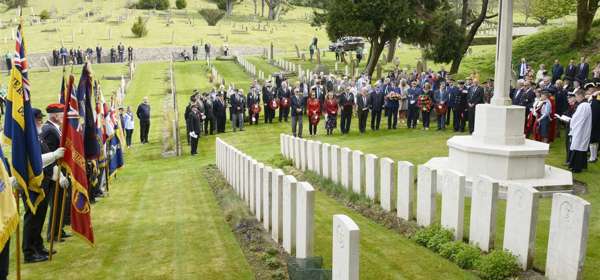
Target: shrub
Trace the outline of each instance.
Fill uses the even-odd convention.
[[[481,278],[485,280],[502,280],[514,277],[519,273],[520,269],[518,262],[516,257],[507,251],[499,250],[493,250],[492,252],[486,255],[479,258],[475,263],[475,267],[479,272]]]
[[[479,260],[480,256],[480,250],[468,244],[460,242],[460,249],[457,254],[450,259],[460,267],[464,269],[472,269],[477,261]]]
[[[221,10],[217,9],[202,9],[198,11],[201,15],[206,21],[209,26],[216,26],[217,23],[225,16],[225,12]]]
[[[451,242],[444,244],[440,247],[439,254],[443,257],[450,260],[460,252],[462,248],[462,242],[454,241],[456,242]]]
[[[170,5],[169,0],[139,0],[136,6],[136,8],[141,9],[149,9],[164,10],[168,9]]]
[[[176,4],[177,9],[185,9],[187,7],[187,3],[186,0],[176,0],[175,4]]]
[[[50,14],[47,10],[43,10],[41,11],[39,16],[41,20],[46,20],[50,18]]]
[[[428,227],[420,229],[410,238],[415,241],[419,245],[427,247],[427,245],[429,241],[435,234],[435,226],[431,226],[433,227]]]
[[[134,24],[131,29],[132,33],[137,37],[139,38],[143,37],[147,35],[148,31],[146,27],[146,24],[140,16]]]
[[[448,230],[444,229],[442,229],[438,227],[435,233],[428,242],[427,244],[427,248],[428,248],[435,252],[439,252],[441,246],[447,243],[452,242],[454,238],[452,232]]]

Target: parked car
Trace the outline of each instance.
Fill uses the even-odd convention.
[[[364,49],[364,39],[360,37],[354,37],[346,36],[348,37],[343,37],[339,38],[335,43],[330,44],[329,49],[331,51],[335,51],[339,49],[343,50],[344,51],[353,51],[360,47]]]

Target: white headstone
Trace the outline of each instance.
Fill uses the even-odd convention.
[[[360,194],[362,193],[364,173],[363,153],[360,151],[356,150],[352,152],[352,188],[355,193]]]
[[[365,157],[365,192],[366,196],[372,200],[376,201],[377,190],[376,192],[378,182],[377,178],[379,177],[379,160],[377,156],[372,154],[366,154]]]
[[[432,225],[435,214],[436,203],[435,196],[436,193],[437,171],[424,165],[419,165],[418,168],[417,191],[417,224],[421,226],[427,226]]]
[[[296,220],[296,191],[297,187],[296,180],[293,176],[289,175],[285,175],[283,181],[283,246],[287,253],[292,254],[295,246]]]
[[[496,228],[496,208],[498,196],[499,185],[497,181],[487,176],[481,175],[473,182],[472,187],[471,204],[469,242],[478,247],[483,251],[487,252],[494,248],[494,243]]]
[[[250,175],[248,180],[249,184],[246,195],[246,200],[249,206],[252,213],[255,213],[255,199],[256,177],[256,170],[258,163],[256,160],[253,160],[250,167],[249,172]]]
[[[281,169],[273,170],[272,179],[271,202],[271,234],[272,238],[276,243],[280,242],[282,238],[283,226],[283,180],[284,174]]]
[[[381,193],[380,204],[383,209],[389,212],[393,211],[395,207],[394,202],[394,198],[395,194],[394,187],[395,183],[394,180],[395,176],[394,175],[395,171],[394,166],[394,161],[389,158],[381,158],[380,163],[380,179],[381,183],[380,190]]]
[[[416,171],[415,166],[411,163],[407,161],[398,161],[398,174],[397,207],[397,216],[402,219],[408,221],[414,218],[413,207],[413,198],[415,194],[415,183]]]
[[[331,165],[331,180],[337,184],[341,183],[340,177],[341,165],[340,149],[338,145],[331,145],[331,154],[330,152],[331,158],[330,157]]]
[[[313,159],[313,171],[319,175],[322,175],[322,166],[321,145],[322,145],[320,141],[314,141],[313,144],[313,154],[314,152]]]
[[[271,201],[272,179],[272,173],[273,171],[271,167],[266,166],[263,170],[263,175],[262,200],[261,204],[262,206],[263,226],[266,231],[269,231],[270,227],[271,219]]]
[[[306,148],[307,154],[306,152],[307,169],[310,171],[314,171],[314,156],[313,145],[314,141],[310,140],[308,140],[306,144]]]
[[[506,215],[505,219],[504,238],[503,248],[509,251],[517,257],[522,269],[526,270],[532,265],[535,247],[535,239],[537,219],[538,198],[538,191],[532,187],[519,185],[509,185],[507,189]]]
[[[294,165],[297,169],[301,169],[301,143],[302,139],[298,138],[293,138],[294,140]]]
[[[341,175],[341,182],[342,186],[346,189],[350,189],[351,187],[352,179],[351,175],[352,169],[352,163],[351,158],[352,152],[349,148],[345,147],[341,149],[340,157]]]
[[[256,167],[255,180],[256,181],[255,186],[254,194],[255,204],[255,215],[258,221],[260,222],[262,218],[262,203],[263,195],[262,197],[263,183],[263,173],[264,165],[263,163],[259,163]]]
[[[297,185],[297,203],[296,214],[297,220],[296,243],[296,258],[305,258],[313,256],[314,242],[314,216],[315,194],[314,188],[308,182],[299,182]]]
[[[332,256],[332,280],[358,280],[359,278],[360,252],[360,229],[352,219],[345,215],[333,215],[333,236],[332,241],[333,245]]]
[[[288,141],[288,158],[290,159],[294,159],[295,155],[295,141],[293,136],[288,135],[287,139]]]
[[[588,235],[589,218],[591,205],[590,203],[574,195],[563,193],[555,193],[552,199],[552,206],[550,222],[550,230],[548,243],[545,275],[550,280],[560,280],[564,279],[569,280],[583,279],[583,267],[586,254]]]
[[[441,223],[442,227],[453,232],[456,241],[462,240],[464,223],[464,202],[466,179],[465,175],[452,170],[447,170],[444,174],[444,178],[442,198]]]
[[[280,135],[280,151],[281,155],[285,157],[287,155],[286,152],[286,135],[282,133]]]
[[[331,157],[330,150],[330,144],[326,143],[323,143],[322,146],[322,174],[321,174],[324,178],[331,179],[331,171],[330,173],[331,167],[331,160],[330,155]]]
[[[304,171],[306,170],[307,166],[307,142],[305,139],[301,139],[301,137],[299,142],[300,148],[300,169]]]

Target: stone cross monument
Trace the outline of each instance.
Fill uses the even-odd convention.
[[[467,176],[469,186],[478,175],[486,175],[500,182],[501,189],[505,190],[508,185],[516,183],[523,183],[538,187],[546,187],[572,185],[572,173],[543,163],[550,149],[548,144],[526,139],[524,134],[525,108],[521,106],[513,106],[509,97],[511,77],[513,10],[513,0],[499,0],[499,23],[497,36],[496,65],[495,78],[496,84],[494,94],[490,104],[481,104],[476,106],[475,123],[475,130],[472,136],[455,136],[448,140],[449,154],[448,158],[432,158],[427,165],[442,172],[450,168]]]

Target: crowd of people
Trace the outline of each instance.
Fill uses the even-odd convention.
[[[421,71],[396,68],[384,77],[373,82],[365,73],[353,79],[347,76],[338,77],[333,74],[316,73],[308,80],[301,80],[291,84],[281,73],[274,74],[274,79],[260,83],[254,79],[247,93],[232,86],[227,89],[223,85],[201,94],[195,91],[185,112],[186,124],[193,154],[197,153],[198,136],[224,132],[227,110],[233,131],[244,130],[244,123],[255,125],[259,123],[260,115],[264,114],[264,123],[272,123],[278,111],[278,122],[291,122],[291,131],[294,136],[302,137],[304,129],[304,116],[308,122],[308,133],[312,136],[317,134],[321,119],[324,119],[324,128],[328,136],[338,130],[343,134],[349,133],[353,116],[357,117],[359,133],[365,133],[369,124],[372,130],[380,130],[381,118],[387,118],[387,129],[396,129],[401,125],[413,130],[420,126],[424,131],[432,128],[431,120],[435,120],[437,130],[451,129],[455,132],[474,133],[476,108],[478,104],[490,103],[494,93],[494,79],[481,81],[478,73],[474,72],[463,80],[456,80],[443,68],[439,71],[427,70]],[[566,68],[556,61],[550,73],[542,64],[537,72],[523,60],[516,70],[518,79],[510,94],[512,104],[526,107],[524,132],[528,138],[548,143],[560,136],[561,127],[574,134],[568,125],[561,125],[560,121],[575,114],[577,107],[585,98],[592,106],[594,128],[591,132],[591,144],[584,153],[590,152],[589,161],[595,162],[597,158],[597,148],[600,136],[600,110],[596,97],[600,79],[600,63],[593,68],[590,75],[586,57],[577,66],[572,60]],[[573,160],[575,150],[568,140],[578,138],[567,133],[567,163],[574,172],[579,172],[586,166],[582,163],[576,164]],[[571,126],[578,125],[571,120]]]
[[[108,61],[103,61],[104,55],[102,46],[99,43],[95,48],[89,47],[83,50],[81,47],[68,49],[63,46],[57,49],[53,49],[52,54],[53,59],[52,64],[54,66],[74,64],[83,64],[87,61],[93,61],[96,63],[105,63]],[[133,61],[134,57],[134,50],[132,46],[126,48],[124,44],[120,42],[116,47],[112,46],[109,51],[108,56],[110,63]]]

